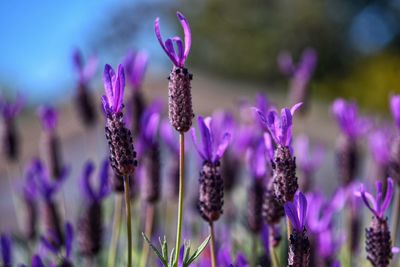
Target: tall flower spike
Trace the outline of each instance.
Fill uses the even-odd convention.
[[[83,213],[79,220],[78,229],[77,228],[78,234],[77,240],[80,251],[83,255],[91,257],[97,255],[100,251],[102,246],[103,228],[103,218],[102,205],[101,201],[107,196],[110,191],[108,177],[109,164],[108,160],[104,160],[102,164],[99,177],[100,183],[99,189],[96,191],[91,184],[90,179],[94,170],[94,164],[90,161],[85,164],[82,179],[82,186],[85,196],[88,201]]]
[[[200,177],[199,181],[200,185],[200,190],[198,207],[201,215],[206,221],[211,222],[218,220],[222,213],[223,205],[223,180],[220,171],[220,160],[229,144],[231,135],[226,132],[220,142],[216,143],[214,140],[216,139],[212,131],[212,122],[211,118],[202,119],[204,118],[200,116],[198,118],[198,125],[202,143],[201,146],[197,141],[197,140],[194,128],[192,128],[192,137],[194,145],[203,161],[202,169],[200,172]]]
[[[376,182],[376,196],[375,198],[369,193],[365,191],[364,185],[361,185],[360,191],[355,193],[355,195],[361,197],[366,206],[374,214],[370,227],[365,230],[366,239],[365,242],[365,247],[367,254],[367,258],[374,267],[388,267],[394,251],[398,249],[393,250],[391,242],[391,235],[387,221],[387,217],[383,217],[385,212],[389,207],[392,199],[394,183],[392,179],[388,177],[386,195],[383,197],[383,188],[381,180]]]
[[[184,31],[184,45],[179,37],[170,38],[164,43],[161,36],[159,22],[159,17],[155,21],[155,30],[156,36],[161,46],[173,63],[174,65],[172,70],[168,78],[169,82],[168,89],[169,87],[169,117],[171,125],[179,132],[186,132],[190,129],[194,115],[192,106],[191,87],[192,74],[190,74],[184,64],[190,51],[191,39],[190,27],[187,20],[181,13],[177,12],[177,16],[180,21]],[[179,51],[175,52],[173,41],[176,45]]]
[[[128,177],[133,174],[136,164],[136,152],[134,151],[131,133],[130,130],[125,127],[125,123],[123,119],[123,115],[122,111],[123,107],[123,99],[125,83],[124,68],[119,64],[117,75],[110,65],[106,64],[104,70],[103,78],[106,95],[103,95],[102,99],[103,107],[107,120],[105,129],[106,133],[106,137],[108,141],[110,150],[110,159],[111,165],[116,175]]]
[[[305,226],[306,217],[307,209],[307,201],[304,195],[300,192],[295,194],[295,198],[293,202],[289,202],[284,204],[285,213],[291,222],[293,226],[293,232],[290,236],[289,245],[288,266],[305,267],[309,267],[310,248],[310,244],[307,236],[307,232]]]

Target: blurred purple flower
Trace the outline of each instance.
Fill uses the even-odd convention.
[[[155,21],[155,33],[158,40],[162,48],[175,66],[181,68],[183,68],[189,53],[191,44],[191,32],[188,22],[181,12],[177,12],[177,16],[181,24],[184,31],[184,46],[180,37],[177,36],[167,39],[164,44],[161,34],[158,16]],[[174,42],[178,50],[176,51],[174,47]]]
[[[377,128],[376,130],[372,132],[369,136],[369,147],[374,160],[377,163],[381,166],[386,166],[389,162],[391,157],[391,153],[392,137],[390,130],[386,128]]]
[[[289,51],[282,51],[278,54],[277,61],[279,69],[284,75],[288,75],[289,76],[293,75],[296,69],[296,67],[294,64],[292,56]]]
[[[288,202],[284,204],[284,209],[287,216],[291,222],[293,226],[296,231],[301,232],[305,226],[307,211],[307,200],[305,196],[299,191],[296,194],[293,202]]]
[[[249,148],[246,154],[246,161],[251,177],[257,180],[261,180],[264,179],[267,169],[267,167],[266,148],[262,138],[261,140],[260,138],[259,142],[252,147]]]
[[[45,131],[52,132],[55,130],[57,124],[58,118],[58,114],[55,108],[54,108],[50,106],[41,106],[38,110],[38,115],[41,121],[42,125],[42,127]]]
[[[97,57],[93,55],[93,56],[90,57],[85,66],[84,64],[82,56],[79,50],[77,48],[73,53],[72,58],[74,67],[79,77],[79,84],[82,86],[86,86],[88,82],[92,79],[96,72],[98,61]]]
[[[362,183],[360,187],[360,191],[355,191],[355,195],[362,198],[363,201],[367,207],[374,215],[378,219],[382,220],[384,216],[385,211],[389,208],[392,198],[393,194],[393,180],[389,177],[387,180],[387,187],[385,196],[383,196],[383,186],[381,181],[376,181],[376,197],[373,197],[370,193],[365,191],[365,187]]]
[[[4,99],[4,98],[0,96],[0,110],[4,120],[7,121],[15,119],[15,118],[21,111],[24,106],[24,98],[20,95],[18,94],[15,100],[16,101],[8,101]]]
[[[283,146],[290,146],[292,139],[292,127],[293,123],[292,119],[295,112],[303,103],[299,103],[294,105],[291,109],[285,108],[281,109],[281,116],[279,119],[278,113],[274,110],[269,110],[267,117],[265,115],[262,111],[257,108],[254,108],[258,114],[260,122],[264,128],[268,129],[272,137],[276,144]]]
[[[4,267],[12,267],[12,246],[10,237],[8,235],[2,234],[0,238],[2,260]]]
[[[352,139],[354,139],[366,133],[369,127],[369,123],[367,119],[360,117],[358,113],[358,109],[357,105],[353,102],[348,102],[343,99],[339,98],[340,99],[335,100],[332,106],[332,112],[339,126],[339,127],[343,134]]]
[[[65,265],[60,265],[63,266],[71,266],[70,263],[70,259],[72,251],[72,246],[74,237],[74,233],[73,228],[71,223],[66,223],[65,226],[65,240],[64,244],[59,240],[58,239],[58,244],[52,244],[55,239],[49,240],[43,236],[41,238],[41,244],[48,250],[54,254],[60,256],[59,252],[65,252],[65,253],[62,257],[62,264],[67,264]],[[47,234],[52,235],[52,232]],[[54,233],[53,235],[53,239],[55,237]],[[65,248],[62,251],[61,248]]]
[[[162,121],[160,131],[161,137],[165,144],[172,154],[179,155],[179,148],[178,133],[172,130],[173,129],[170,125],[170,124],[168,120],[164,120]]]
[[[231,134],[227,132],[224,133],[222,138],[218,142],[213,130],[212,124],[212,120],[210,116],[204,119],[200,115],[198,118],[198,126],[201,137],[202,146],[197,141],[196,132],[194,128],[192,128],[191,132],[194,145],[202,159],[207,161],[214,162],[220,160],[228,146],[231,138]]]
[[[103,109],[107,116],[113,114],[118,113],[122,110],[123,106],[123,100],[125,84],[125,80],[124,69],[121,63],[118,67],[118,71],[116,75],[114,71],[110,65],[106,64],[104,70],[103,79],[106,95],[103,95],[102,98]]]
[[[248,263],[246,258],[243,253],[239,252],[237,254],[236,261],[233,260],[231,256],[231,251],[228,247],[224,247],[219,250],[217,257],[218,266],[225,267],[247,267],[251,266]]]
[[[392,115],[397,126],[400,130],[400,95],[395,95],[391,97],[390,102],[390,106],[392,114]]]
[[[90,181],[95,168],[92,161],[87,161],[84,167],[82,176],[81,181],[81,186],[83,190],[85,196],[89,201],[94,202],[100,202],[104,198],[111,192],[111,188],[109,186],[109,161],[105,159],[102,163],[101,168],[99,175],[99,179],[100,183],[97,193]]]
[[[320,145],[312,149],[308,137],[304,135],[300,135],[295,139],[294,145],[297,156],[299,168],[305,173],[312,175],[320,166],[324,159],[325,152],[324,148]]]
[[[124,60],[123,64],[126,71],[127,79],[130,84],[131,85],[133,90],[138,90],[141,86],[143,82],[144,77],[148,63],[148,54],[144,51],[136,51],[138,52],[129,51]]]
[[[38,255],[34,255],[32,258],[31,267],[45,267],[45,266],[40,256]]]

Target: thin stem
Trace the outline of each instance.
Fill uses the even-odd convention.
[[[146,208],[145,230],[145,233],[147,237],[151,239],[152,233],[153,224],[154,218],[154,204],[150,203],[149,204]],[[147,265],[148,256],[149,252],[149,246],[147,243],[143,243],[143,249],[141,254],[140,265],[142,267],[146,267]]]
[[[124,186],[125,196],[126,216],[127,229],[128,241],[128,263],[127,267],[132,267],[132,238],[131,219],[131,206],[129,188],[129,177],[124,177]]]
[[[115,199],[114,203],[115,203],[113,220],[112,231],[112,236],[111,243],[108,256],[108,267],[112,267],[116,265],[115,259],[116,259],[117,250],[117,246],[119,238],[121,226],[122,208],[122,196],[120,195],[115,195]]]
[[[275,267],[280,267],[279,259],[276,253],[276,250],[274,244],[274,230],[272,226],[270,227],[269,228],[269,247],[270,257],[272,262],[272,266]]]
[[[180,252],[181,240],[182,225],[183,213],[183,208],[184,186],[184,133],[180,131],[179,140],[180,145],[179,166],[179,192],[178,209],[177,230],[176,236],[175,255],[174,266],[178,266],[178,260]]]
[[[211,221],[209,225],[210,227],[210,237],[211,235],[210,244],[210,249],[211,255],[212,267],[216,267],[217,266],[216,262],[215,245],[215,237],[213,224]]]
[[[292,224],[289,218],[287,217],[286,216],[287,231],[287,237],[289,241],[290,239],[290,235],[292,234],[293,228]]]

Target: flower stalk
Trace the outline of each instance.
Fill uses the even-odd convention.
[[[217,265],[216,261],[215,244],[215,235],[214,231],[213,222],[210,222],[209,226],[210,230],[210,237],[211,235],[210,244],[210,249],[211,259],[212,267],[216,267]]]
[[[108,267],[113,267],[115,264],[116,257],[117,251],[117,247],[120,234],[121,227],[122,207],[122,197],[120,194],[116,194],[114,202],[115,202],[114,213],[112,229],[112,233],[111,244],[109,249],[108,260]]]
[[[177,229],[176,238],[175,251],[176,251],[175,255],[175,259],[174,261],[177,267],[178,262],[178,258],[180,253],[181,241],[182,224],[183,216],[183,209],[184,187],[184,154],[185,150],[184,137],[184,133],[180,131],[179,138],[180,151],[179,156],[179,191],[178,206]]]
[[[125,200],[126,212],[126,222],[127,226],[128,244],[128,262],[127,266],[130,267],[132,266],[132,238],[131,219],[131,209],[130,194],[129,189],[130,191],[129,184],[129,177],[124,176],[124,181]]]

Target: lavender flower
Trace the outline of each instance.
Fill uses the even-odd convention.
[[[304,195],[299,191],[295,196],[294,202],[289,202],[284,204],[285,213],[291,222],[293,226],[293,231],[290,237],[289,241],[289,245],[288,266],[309,267],[310,248],[310,244],[307,235],[307,231],[305,227],[306,216],[307,210],[307,201]]]
[[[385,211],[389,208],[393,193],[393,180],[389,177],[387,181],[388,186],[385,195],[383,195],[382,181],[376,181],[376,188],[377,192],[375,198],[369,193],[365,191],[365,186],[361,184],[360,191],[355,193],[357,196],[361,197],[364,203],[374,216],[373,217],[370,227],[366,229],[365,233],[366,235],[365,247],[367,254],[367,258],[374,267],[383,267],[388,266],[392,257],[392,251],[391,236],[386,216],[384,218]]]
[[[45,237],[41,237],[41,242],[44,247],[55,255],[56,255],[61,258],[58,261],[57,267],[58,266],[63,267],[73,267],[73,265],[71,259],[72,247],[74,235],[73,228],[71,224],[66,222],[64,232],[65,230],[65,241],[58,239],[51,239],[51,240]],[[50,235],[55,234],[49,230],[48,235]],[[52,237],[55,238],[55,236]]]
[[[290,108],[292,109],[285,108],[281,110],[281,116],[279,119],[277,112],[274,110],[269,111],[267,118],[259,109],[255,109],[258,114],[261,123],[270,133],[277,146],[274,157],[273,164],[273,183],[276,197],[282,204],[292,200],[298,188],[296,173],[296,166],[295,159],[292,155],[292,151],[291,147],[292,137],[293,116],[295,111],[302,105],[299,103]]]
[[[192,124],[192,120],[194,116],[192,107],[191,90],[191,84],[192,76],[185,67],[185,62],[189,54],[191,43],[191,34],[188,22],[184,16],[179,12],[176,13],[184,31],[184,46],[182,40],[178,37],[168,38],[165,43],[163,42],[160,31],[159,18],[155,19],[155,34],[161,46],[174,65],[172,70],[168,78],[169,80],[169,117],[171,125],[179,132],[183,133],[189,130]],[[174,42],[178,49],[176,52],[174,48]]]
[[[324,151],[323,147],[319,145],[312,150],[310,146],[308,136],[300,135],[302,136],[297,137],[294,144],[296,153],[298,155],[297,160],[298,158],[298,166],[301,171],[303,175],[302,179],[300,179],[300,187],[303,192],[307,192],[307,191],[311,190],[313,184],[313,180],[315,173],[320,166],[323,161],[324,157]]]
[[[90,182],[94,169],[94,164],[90,161],[85,164],[82,179],[82,186],[87,203],[84,211],[79,220],[78,227],[78,240],[77,240],[80,250],[83,255],[91,257],[97,255],[100,251],[102,246],[103,230],[103,220],[102,201],[110,192],[108,178],[109,164],[108,160],[103,160],[99,177],[100,185],[97,193]]]
[[[243,253],[239,252],[237,254],[235,262],[230,255],[230,251],[231,250],[226,247],[223,248],[218,251],[218,266],[225,267],[248,267],[250,266],[246,258]]]
[[[126,69],[127,79],[133,90],[131,92],[130,99],[132,122],[132,129],[133,133],[138,134],[140,133],[140,120],[143,114],[146,104],[144,98],[143,93],[141,89],[148,62],[148,56],[146,52],[142,51],[134,52],[130,51],[125,58],[124,63],[125,71]]]
[[[252,181],[251,185],[248,191],[247,208],[247,220],[248,226],[252,232],[257,233],[261,231],[263,225],[262,208],[263,210],[264,187],[266,172],[266,159],[265,155],[266,151],[263,139],[259,140],[261,141],[253,148],[250,148],[247,155],[247,164],[251,175]]]
[[[389,172],[390,174],[397,183],[400,184],[400,136],[397,136],[393,142],[389,166]],[[400,95],[396,95],[391,97],[390,101],[390,105],[393,118],[396,124],[398,129],[400,129]]]
[[[351,102],[347,102],[341,98],[334,101],[332,106],[332,110],[342,134],[337,144],[336,153],[339,175],[344,185],[347,185],[354,180],[358,167],[359,162],[356,139],[366,132],[368,124],[366,120],[359,117],[357,105]]]
[[[93,77],[97,69],[98,62],[97,57],[94,56],[90,57],[86,65],[84,65],[81,53],[77,50],[75,50],[72,56],[73,64],[75,68],[78,75],[78,93],[76,97],[76,105],[79,112],[80,117],[85,125],[90,127],[95,124],[96,120],[96,114],[92,99],[88,91],[89,82]]]
[[[107,120],[105,129],[106,133],[106,137],[108,141],[110,150],[110,162],[115,174],[119,176],[128,177],[133,174],[136,164],[136,152],[134,151],[131,133],[125,126],[122,110],[123,108],[123,99],[125,84],[124,68],[120,64],[116,75],[110,65],[106,64],[104,70],[103,78],[106,95],[103,95],[102,100],[103,107]]]
[[[0,238],[1,252],[2,263],[4,267],[12,267],[12,251],[11,240],[9,236],[7,235],[2,234]]]
[[[55,179],[60,176],[62,167],[62,163],[59,138],[56,133],[56,128],[58,120],[58,115],[57,111],[53,108],[49,106],[41,106],[38,111],[38,115],[41,121],[43,130],[44,130],[42,137],[42,144],[40,148],[42,151],[43,158],[44,158],[46,163],[49,167],[51,171],[51,176]]]
[[[31,266],[32,267],[45,267],[45,266],[40,256],[39,255],[35,255],[32,257]]]
[[[65,179],[69,173],[69,169],[64,167],[60,177],[55,181],[51,181],[48,171],[43,165],[40,160],[35,160],[32,162],[38,189],[44,200],[43,216],[44,222],[44,228],[47,235],[46,237],[48,241],[52,243],[56,247],[58,243],[63,242],[64,238],[61,228],[61,218],[55,201],[54,200],[54,196],[60,188],[62,183]]]
[[[220,160],[229,144],[231,136],[229,133],[225,133],[220,142],[215,142],[216,138],[212,130],[212,119],[209,117],[205,119],[201,115],[198,119],[198,125],[202,141],[202,145],[198,144],[194,128],[192,128],[192,137],[194,145],[203,161],[203,164],[199,179],[200,187],[199,203],[198,205],[201,216],[210,223],[217,220],[221,216],[223,205],[223,180],[220,171]]]
[[[304,103],[302,111],[305,111],[308,105],[309,91],[309,84],[315,69],[317,61],[317,56],[316,51],[312,48],[308,48],[303,51],[300,61],[296,67],[294,64],[291,55],[287,52],[283,52],[279,54],[278,59],[278,64],[282,72],[290,77],[290,84],[289,86],[290,90],[289,95],[290,103],[293,104],[300,102]]]
[[[0,111],[3,118],[3,124],[4,122],[2,138],[3,151],[8,161],[16,161],[19,156],[20,141],[18,132],[16,126],[16,117],[21,111],[23,107],[23,101],[22,97],[18,96],[14,102],[9,102],[4,99],[0,96]]]
[[[159,136],[158,137],[162,105],[162,103],[158,101],[154,101],[144,113],[141,119],[141,128],[142,130],[138,144],[138,149],[139,153],[144,160],[143,165],[145,168],[146,175],[142,181],[142,186],[143,198],[150,203],[154,203],[158,201],[160,196],[160,171],[161,173],[160,159]]]
[[[381,127],[373,131],[369,136],[369,147],[375,164],[375,176],[383,182],[384,192],[386,189],[386,178],[389,173],[389,169],[391,158],[391,148],[393,139],[389,128]]]

